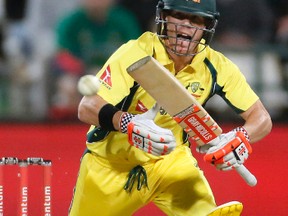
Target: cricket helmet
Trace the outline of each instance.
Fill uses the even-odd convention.
[[[201,39],[197,41],[193,40],[193,36],[190,40],[191,43],[197,43],[203,45],[201,51],[205,49],[206,46],[210,43],[215,32],[216,27],[218,22],[219,15],[220,15],[216,8],[216,0],[159,0],[156,9],[156,19],[155,19],[157,27],[157,33],[160,38],[164,39],[168,39],[166,25],[167,27],[167,22],[165,19],[167,12],[171,11],[175,11],[191,15],[199,16],[205,18],[205,23],[206,27],[204,29],[200,29],[203,31],[203,35]],[[187,53],[184,55],[194,55],[200,52],[199,50],[194,53]],[[175,29],[177,29],[177,24],[175,24]],[[175,52],[176,54],[183,55]]]

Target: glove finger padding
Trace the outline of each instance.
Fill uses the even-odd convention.
[[[133,131],[137,133],[139,133],[143,136],[150,139],[151,140],[156,142],[167,143],[175,140],[174,136],[171,130],[166,129],[162,128],[155,124],[153,120],[147,119],[139,120],[135,121],[132,119],[133,120],[129,123],[131,124],[132,123],[134,127],[133,126]],[[128,125],[128,128],[132,126]]]
[[[223,157],[224,158],[217,161],[215,161],[216,168],[224,171],[229,170],[236,168],[241,165],[247,160],[249,155],[249,151],[245,144],[243,143],[241,143],[238,147],[227,155]],[[251,151],[250,152],[251,154]]]
[[[157,156],[167,154],[171,152],[176,146],[176,142],[173,134],[170,130],[162,128],[156,125],[153,120],[147,119],[133,119],[128,125],[128,139],[130,144],[135,147]]]
[[[223,143],[221,140],[221,143],[216,146],[210,148],[207,153],[204,157],[204,160],[212,163],[228,154],[229,153],[233,151],[237,151],[236,153],[240,155],[241,155],[246,152],[245,151],[247,148],[248,153],[251,154],[252,152],[252,148],[250,144],[245,137],[242,132],[236,132],[234,138],[227,142],[226,139]],[[239,148],[236,147],[240,146],[240,145],[242,146]],[[241,144],[245,144],[243,145],[241,145]]]
[[[204,154],[202,153],[207,153],[208,151],[211,147],[211,144],[210,146],[208,142],[207,144],[206,144],[202,146],[196,146],[196,152],[200,153]]]
[[[231,140],[227,142],[221,142],[216,146],[210,148],[207,153],[204,157],[204,160],[213,164],[219,169],[224,171],[225,170],[230,170],[237,167],[245,162],[248,158],[249,154],[253,153],[252,152],[252,149],[250,144],[242,132],[233,132],[235,133],[235,137]]]
[[[224,144],[222,143],[227,143],[228,141],[233,139],[234,137],[235,139],[235,132],[232,131],[228,132],[229,133],[219,135],[219,136],[208,143],[202,146],[198,146],[196,147],[196,151],[200,153],[207,153],[210,149],[210,152],[215,150],[218,149],[218,146],[222,146]]]
[[[230,152],[229,154],[218,160],[214,162],[214,166],[215,165],[217,169],[224,171],[233,170],[231,169],[236,168],[241,165],[238,163],[236,158],[235,157],[233,152]]]
[[[162,144],[156,143],[147,139],[144,139],[145,143],[144,148],[143,146],[139,147],[136,146],[136,148],[138,148],[146,152],[157,156],[169,154],[176,146],[177,145],[173,146],[170,144],[160,143]]]

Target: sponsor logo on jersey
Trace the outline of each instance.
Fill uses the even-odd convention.
[[[144,113],[144,112],[148,111],[148,110],[143,103],[139,100],[138,99],[136,107],[136,111]]]
[[[100,81],[104,84],[109,88],[113,87],[112,86],[111,75],[111,71],[110,66],[109,64],[102,75],[101,74]]]

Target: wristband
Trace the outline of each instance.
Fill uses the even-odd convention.
[[[98,115],[99,123],[99,124],[101,127],[102,128],[109,131],[116,131],[116,130],[113,124],[113,117],[115,113],[119,111],[120,110],[111,104],[105,104],[100,110]]]
[[[122,133],[127,133],[128,123],[130,123],[130,122],[135,115],[125,112],[123,113],[122,114],[120,118],[120,123],[119,127]]]
[[[250,142],[250,138],[245,128],[243,127],[238,127],[233,130],[236,132],[242,132],[247,140],[249,142]]]

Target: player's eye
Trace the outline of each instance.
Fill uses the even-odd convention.
[[[177,19],[182,20],[186,19],[190,21],[190,23],[193,23],[199,25],[204,25],[205,21],[206,20],[202,17],[194,15],[188,14],[183,13],[175,11],[169,11],[168,15],[169,15]]]

